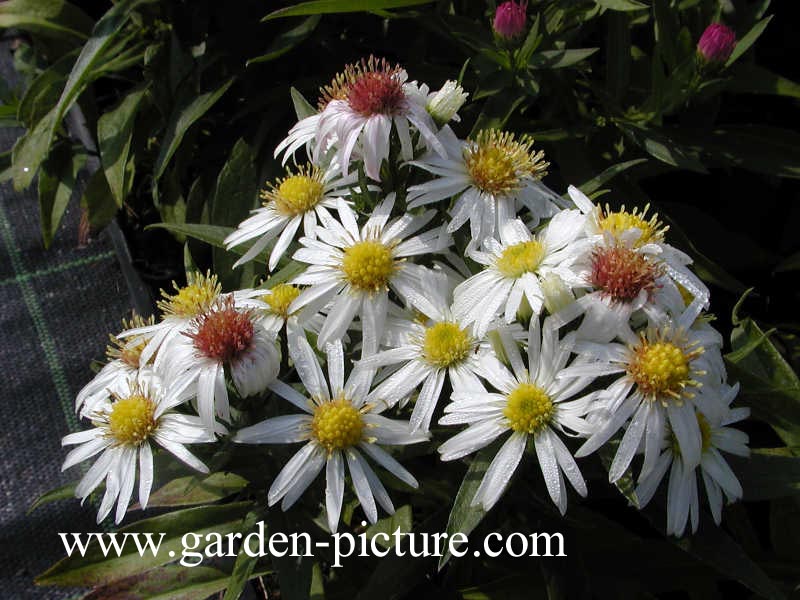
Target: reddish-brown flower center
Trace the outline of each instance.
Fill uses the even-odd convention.
[[[239,311],[234,306],[231,298],[216,305],[197,319],[195,332],[188,334],[192,339],[196,350],[202,355],[220,362],[228,362],[235,359],[250,349],[254,335],[254,327],[252,317],[249,311]]]
[[[593,252],[590,283],[611,299],[620,302],[631,302],[645,289],[649,294],[655,287],[655,281],[659,274],[659,269],[643,255],[623,246],[617,245],[597,249]]]
[[[321,109],[332,100],[345,100],[355,112],[367,117],[379,114],[396,115],[405,108],[405,95],[400,79],[396,76],[400,71],[399,66],[393,66],[384,59],[380,59],[370,56],[368,60],[363,60],[359,63],[347,65],[343,73],[336,76],[331,84],[322,89],[322,94],[319,105]]]

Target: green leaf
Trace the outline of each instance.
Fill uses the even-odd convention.
[[[490,464],[496,452],[495,444],[483,449],[474,458],[462,482],[453,504],[448,520],[446,531],[449,537],[458,532],[468,535],[479,525],[487,513],[481,506],[472,506],[471,503]],[[440,558],[438,568],[441,570],[451,558],[448,545],[448,551]]]
[[[228,472],[217,472],[203,476],[193,475],[174,479],[152,493],[148,503],[148,507],[179,507],[213,503],[235,494],[245,488],[249,482],[239,475]]]
[[[537,69],[555,69],[568,67],[578,63],[584,60],[599,50],[599,48],[582,48],[578,49],[550,50],[539,52],[532,55],[529,63],[532,68]]]
[[[731,165],[758,172],[783,177],[800,178],[800,134],[788,129],[757,125],[730,125],[705,134],[700,141],[704,150],[714,158]]]
[[[32,127],[50,111],[57,103],[67,78],[78,55],[78,50],[76,49],[61,57],[53,64],[38,75],[30,84],[20,102],[17,117],[28,128]]]
[[[647,158],[640,158],[627,161],[610,166],[598,175],[591,179],[577,186],[582,192],[588,196],[592,194],[598,190],[609,181],[619,174],[637,165],[648,162]]]
[[[213,596],[225,588],[229,580],[229,574],[218,569],[201,565],[193,567],[185,567],[178,565],[166,565],[95,589],[80,600],[127,600],[145,598],[149,600],[204,600]],[[268,574],[270,569],[261,568],[254,572],[253,576]]]
[[[668,136],[653,129],[643,127],[637,124],[619,121],[618,125],[624,133],[649,154],[655,158],[669,165],[705,174],[708,172],[697,158],[679,146]]]
[[[770,424],[787,445],[793,447],[800,447],[800,381],[790,366],[769,339],[769,334],[764,332],[751,318],[739,319],[736,308],[732,320],[736,325],[731,334],[732,351],[724,356],[728,365],[730,379],[741,384],[738,400],[751,408],[753,416]]]
[[[278,574],[278,579],[281,591],[281,598],[285,600],[308,600],[310,595],[312,576],[313,558],[303,556],[293,557],[286,553],[283,557],[272,556],[271,560]],[[281,532],[287,535],[298,532],[296,526],[290,525],[284,512],[271,510],[267,514],[267,527],[272,533]]]
[[[259,63],[271,61],[285,54],[306,39],[314,30],[317,26],[321,18],[319,15],[313,15],[304,20],[301,24],[277,36],[270,45],[267,53],[247,61],[246,66]]]
[[[800,84],[781,76],[755,64],[749,63],[740,64],[733,72],[732,76],[725,84],[727,90],[738,93],[767,94],[796,98],[800,98]]]
[[[789,448],[783,449],[754,449],[748,458],[733,456],[725,456],[741,482],[745,501],[759,501],[800,495],[800,458],[793,456]]]
[[[148,226],[147,228],[163,228],[175,233],[197,239],[218,248],[225,248],[223,241],[228,235],[234,231],[234,227],[228,227],[216,225],[211,225],[191,223],[156,223]],[[240,249],[243,247],[238,247],[231,250],[233,252],[239,252],[243,254],[245,250]]]
[[[254,206],[258,196],[257,170],[253,160],[255,155],[252,147],[241,137],[234,145],[229,157],[218,176],[210,213],[211,222],[222,225],[235,226],[243,219]],[[214,270],[219,276],[223,289],[238,289],[243,272],[232,269],[236,256],[225,250],[214,249],[212,253]]]
[[[405,505],[397,509],[394,514],[380,520],[368,527],[365,533],[370,540],[377,535],[381,533],[381,537],[376,542],[384,548],[392,548],[395,544],[394,533],[397,529],[402,533],[407,533],[411,532],[413,519],[412,518],[412,509],[410,505]]]
[[[161,148],[154,167],[154,178],[157,180],[161,178],[170,160],[178,148],[187,130],[213,106],[232,85],[236,78],[230,78],[214,89],[201,94],[186,93],[183,100],[176,106],[170,116],[167,128],[161,143]]]
[[[298,120],[311,116],[317,113],[317,111],[296,88],[292,87],[290,91],[293,104]]]
[[[630,11],[648,9],[647,5],[637,0],[595,0],[600,7],[617,11]]]
[[[205,506],[177,511],[136,522],[122,528],[116,533],[104,534],[107,542],[109,536],[115,535],[121,545],[124,538],[125,542],[119,557],[114,550],[105,556],[97,541],[93,538],[84,556],[76,552],[60,561],[36,578],[36,584],[84,587],[103,585],[144,572],[151,568],[171,561],[183,551],[182,536],[187,533],[194,533],[204,539],[205,535],[213,532],[223,536],[229,533],[241,531],[242,520],[252,506],[248,501],[233,504]],[[132,539],[124,537],[126,533],[153,533],[153,544],[162,541],[155,556],[147,549],[141,555]],[[204,547],[201,542],[196,551],[202,552]]]
[[[34,33],[66,39],[75,42],[87,39],[94,24],[93,20],[80,9],[72,4],[63,0],[8,0],[0,4],[0,29],[15,28]]]
[[[97,126],[98,143],[101,161],[113,197],[118,207],[122,207],[132,184],[128,174],[127,166],[135,119],[142,99],[145,94],[145,88],[140,88],[130,93],[113,109],[105,113],[99,118]]]
[[[270,13],[262,19],[264,21],[277,18],[308,15],[357,12],[391,9],[428,4],[435,0],[314,0],[276,10]]]
[[[775,267],[774,272],[778,273],[779,272],[795,271],[800,270],[800,252],[796,252],[783,260]]]
[[[730,66],[752,46],[762,34],[774,15],[770,15],[770,16],[760,20],[739,40],[737,42],[731,55],[726,63],[726,67]]]
[[[56,113],[55,107],[41,118],[33,129],[29,129],[25,134],[17,140],[13,148],[11,173],[13,178],[14,189],[20,191],[29,187],[41,164],[49,152],[51,137],[50,132],[57,126]]]
[[[75,498],[75,491],[76,483],[72,482],[46,492],[36,498],[25,514],[28,515],[38,508],[46,504],[56,501]]]
[[[240,548],[234,564],[233,570],[226,584],[226,590],[223,600],[237,600],[241,595],[248,580],[252,577],[259,558],[246,552],[243,544]],[[242,530],[245,536],[249,533],[254,531],[260,513],[252,510],[245,518]]]
[[[84,154],[73,153],[71,148],[67,143],[57,145],[42,165],[38,186],[39,204],[41,228],[44,246],[48,248],[51,244],[75,188],[77,175],[86,159]]]
[[[116,202],[114,200],[103,170],[99,169],[91,175],[88,181],[80,204],[87,210],[90,227],[94,230],[99,230],[105,227],[114,217],[118,209]]]

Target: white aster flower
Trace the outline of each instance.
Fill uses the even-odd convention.
[[[572,264],[581,254],[588,240],[578,238],[583,234],[583,215],[577,210],[564,210],[555,215],[539,234],[534,235],[520,220],[509,221],[501,227],[499,241],[493,238],[484,239],[485,251],[474,251],[469,254],[475,261],[486,266],[484,270],[471,277],[457,287],[454,294],[455,302],[454,311],[457,317],[467,323],[475,323],[476,336],[483,336],[493,319],[499,314],[503,314],[507,323],[513,322],[525,297],[535,315],[540,315],[546,296],[541,285],[541,280],[551,274],[557,275],[567,287],[584,285],[573,269]]]
[[[571,185],[568,189],[570,197],[578,208],[586,215],[587,234],[601,240],[605,236],[610,235],[622,245],[647,255],[649,259],[658,261],[664,273],[677,285],[681,286],[702,309],[708,308],[710,296],[709,288],[688,268],[692,261],[689,256],[665,242],[664,237],[668,229],[659,219],[657,214],[647,216],[649,204],[641,212],[635,208],[629,212],[623,205],[620,210],[614,211],[607,205],[603,208],[592,203],[590,199],[577,188]]]
[[[456,81],[447,80],[439,91],[431,92],[427,84],[421,84],[417,87],[413,81],[406,85],[406,94],[413,94],[418,96],[420,104],[424,104],[428,113],[432,116],[435,122],[442,126],[450,121],[461,122],[457,112],[464,104],[469,96]]]
[[[356,315],[360,316],[363,334],[363,357],[374,353],[382,336],[388,308],[388,293],[389,287],[404,298],[415,291],[417,284],[414,275],[422,267],[407,262],[408,257],[436,253],[448,247],[451,241],[440,226],[414,237],[408,237],[424,227],[434,216],[434,210],[417,216],[408,213],[391,221],[389,219],[394,202],[394,193],[390,195],[376,207],[363,227],[359,229],[354,211],[340,199],[338,209],[341,223],[328,215],[317,233],[319,239],[301,238],[302,247],[294,255],[294,259],[312,265],[294,279],[293,284],[309,286],[289,305],[290,312],[304,307],[306,313],[313,314],[330,302],[332,303],[319,334],[318,346],[323,349],[327,343],[342,338]]]
[[[500,330],[506,357],[512,366],[513,374],[492,355],[482,355],[481,360],[481,375],[498,391],[490,393],[482,389],[453,392],[453,402],[446,406],[445,415],[439,422],[446,425],[469,424],[468,428],[449,439],[439,449],[443,461],[453,460],[475,452],[507,432],[511,433],[490,464],[471,504],[481,505],[488,511],[500,498],[523,456],[528,440],[532,439],[549,494],[562,514],[566,511],[567,497],[563,475],[581,496],[588,494],[585,482],[574,459],[556,431],[585,433],[591,430],[583,417],[596,392],[570,401],[594,379],[582,376],[570,378],[560,376],[571,354],[573,335],[559,341],[557,331],[547,319],[539,332],[539,319],[533,318],[529,331],[526,368],[517,345],[505,329]]]
[[[303,447],[289,460],[273,482],[268,492],[268,501],[271,506],[282,500],[282,510],[287,510],[294,504],[325,467],[326,489],[325,495],[328,524],[332,533],[336,531],[343,501],[346,461],[358,500],[371,523],[377,522],[377,502],[387,513],[394,514],[394,507],[382,483],[364,458],[362,452],[411,487],[418,488],[417,480],[381,447],[412,444],[424,441],[428,438],[423,433],[410,434],[407,422],[391,420],[380,415],[380,410],[366,401],[373,373],[370,369],[354,369],[346,382],[343,349],[340,340],[326,346],[328,376],[326,380],[317,357],[304,336],[289,337],[289,352],[309,398],[282,382],[274,382],[270,389],[306,413],[275,417],[238,431],[233,439],[240,443],[273,444],[305,443]]]
[[[702,324],[693,325],[694,312],[687,309],[678,319],[645,327],[634,344],[578,342],[575,348],[580,355],[596,362],[568,368],[564,375],[600,376],[622,374],[604,391],[595,415],[598,428],[575,454],[580,457],[590,454],[602,446],[631,418],[609,470],[609,481],[615,482],[625,473],[637,451],[643,446],[644,460],[640,476],[645,477],[653,469],[669,424],[678,443],[687,468],[692,469],[700,463],[702,440],[695,416],[695,407],[703,404],[709,397],[711,403],[715,402],[725,376],[721,352],[722,337],[712,327]]]
[[[732,387],[725,385],[720,390],[721,396],[718,402],[703,405],[707,412],[697,411],[696,417],[701,435],[701,460],[698,467],[687,468],[680,453],[679,445],[672,435],[651,472],[640,480],[635,492],[641,507],[645,506],[651,500],[666,472],[671,465],[667,496],[667,535],[681,536],[690,519],[692,532],[696,532],[699,524],[700,505],[697,480],[698,472],[705,489],[713,519],[717,526],[721,523],[723,500],[732,503],[742,498],[743,490],[736,476],[720,451],[744,457],[750,454],[747,434],[729,426],[748,417],[750,411],[746,407],[731,409],[730,405],[738,392],[738,384]]]
[[[299,168],[295,173],[287,169],[287,174],[261,192],[263,206],[251,212],[251,216],[242,222],[235,231],[226,237],[224,242],[228,250],[250,240],[257,240],[234,265],[234,268],[258,256],[273,239],[277,238],[269,258],[268,269],[273,270],[293,240],[302,222],[305,237],[315,239],[318,220],[318,211],[321,207],[334,208],[338,198],[349,194],[349,186],[356,184],[357,174],[353,173],[346,177],[337,177],[338,166],[334,164],[324,170],[312,165]]]
[[[471,328],[462,324],[454,317],[450,304],[451,287],[446,274],[426,271],[421,274],[418,292],[408,299],[424,318],[414,320],[408,319],[394,319],[390,326],[390,337],[399,341],[390,349],[361,360],[360,366],[370,368],[404,363],[369,394],[368,402],[378,405],[393,406],[422,384],[410,421],[412,431],[419,429],[427,432],[447,375],[453,389],[473,388],[481,385],[475,374],[478,364],[477,352],[480,341],[472,335]]]
[[[165,388],[160,378],[151,369],[142,369],[136,376],[131,378],[122,392],[109,392],[104,401],[98,403],[90,416],[95,428],[67,435],[62,439],[62,445],[77,445],[66,457],[62,471],[85,460],[100,455],[75,488],[75,496],[84,500],[105,480],[105,491],[97,516],[98,524],[107,516],[116,502],[115,522],[120,523],[126,512],[132,496],[137,474],[137,462],[139,470],[138,496],[141,507],[146,509],[153,481],[153,457],[151,444],[155,442],[187,465],[203,473],[209,472],[206,466],[183,445],[187,444],[215,442],[215,433],[225,433],[225,429],[215,422],[211,429],[204,426],[198,417],[172,412],[173,407],[189,400],[187,389]]]
[[[385,60],[370,56],[366,61],[346,66],[344,72],[336,76],[331,85],[322,90],[322,109],[319,115],[312,152],[313,159],[316,164],[332,145],[336,148],[338,162],[345,176],[354,154],[363,160],[366,174],[374,180],[380,181],[380,168],[383,161],[389,157],[391,132],[393,125],[401,144],[401,156],[406,160],[413,159],[412,129],[419,133],[426,146],[444,156],[445,152],[436,135],[436,127],[416,89],[416,84],[407,84],[407,72],[398,66],[392,66]],[[301,138],[297,137],[292,145],[296,145]]]
[[[438,137],[447,152],[446,156],[429,153],[409,163],[435,175],[433,180],[409,188],[407,200],[409,208],[435,203],[459,195],[451,211],[452,220],[447,227],[451,234],[469,220],[470,224],[471,248],[479,245],[484,238],[496,236],[502,225],[515,218],[521,205],[530,211],[534,227],[541,218],[552,216],[559,209],[553,201],[556,196],[538,181],[546,174],[548,163],[543,161],[544,153],[532,151],[533,139],[526,135],[516,138],[512,133],[495,130],[482,130],[474,140],[460,141],[448,126],[444,126]]]
[[[162,312],[162,319],[157,323],[134,327],[126,330],[117,335],[119,339],[148,337],[148,342],[140,352],[140,366],[144,366],[153,361],[153,367],[161,373],[166,352],[158,353],[159,348],[170,346],[176,339],[180,339],[181,333],[187,330],[193,320],[209,309],[221,297],[221,287],[215,274],[187,273],[187,284],[180,288],[173,282],[175,293],[170,294],[162,290],[163,299],[158,302],[158,307]]]
[[[268,385],[277,378],[281,357],[280,349],[275,339],[275,332],[268,330],[257,316],[253,308],[237,308],[231,295],[219,301],[193,321],[182,337],[169,347],[164,369],[176,386],[196,388],[198,412],[203,422],[212,427],[217,416],[230,422],[230,409],[225,377],[226,366],[229,371],[236,391],[243,397],[251,396],[265,391]]]
[[[140,356],[149,339],[149,335],[142,334],[123,339],[113,335],[110,336],[111,344],[107,347],[106,354],[109,360],[101,369],[90,382],[85,385],[77,394],[75,404],[75,410],[83,418],[95,410],[96,406],[107,399],[109,392],[124,393],[130,378],[136,375],[140,366]],[[124,331],[135,327],[153,326],[155,317],[144,319],[138,315],[134,315],[130,321],[124,319],[122,323]]]

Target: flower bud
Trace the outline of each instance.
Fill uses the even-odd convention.
[[[697,53],[702,63],[712,67],[720,67],[729,59],[736,45],[736,36],[733,30],[726,26],[720,23],[712,23],[704,31],[697,45]]]
[[[513,0],[508,0],[497,7],[493,22],[493,28],[494,32],[504,39],[509,40],[518,37],[525,31],[527,23],[526,17],[527,7],[527,0],[524,0],[518,4]]]
[[[550,273],[540,280],[540,284],[544,297],[544,305],[549,314],[554,314],[569,305],[574,301],[574,296],[561,278],[556,273]]]
[[[464,92],[463,88],[454,81],[448,80],[439,91],[432,95],[428,101],[426,108],[428,112],[440,126],[452,120],[460,120],[456,112],[463,106],[469,94]]]

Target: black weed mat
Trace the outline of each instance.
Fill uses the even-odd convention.
[[[76,596],[76,589],[36,588],[32,579],[65,554],[58,532],[103,531],[94,521],[94,507],[88,503],[82,508],[76,499],[48,504],[27,515],[26,511],[39,494],[79,478],[82,472],[78,466],[63,474],[59,472],[65,453],[59,444],[62,436],[79,428],[73,411],[74,395],[91,377],[90,362],[102,358],[109,332],[118,330],[121,318],[130,315],[130,296],[108,235],[102,232],[82,247],[78,244],[79,207],[75,198],[66,212],[62,226],[49,250],[42,247],[36,189],[16,193],[9,182],[0,186],[0,368],[2,372],[0,444],[0,598],[64,598]],[[8,41],[0,43],[0,77],[14,78]],[[10,148],[21,131],[0,127],[0,151]]]

